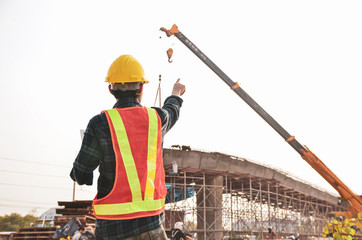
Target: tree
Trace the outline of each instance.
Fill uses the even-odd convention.
[[[325,237],[332,235],[333,236],[333,240],[350,240],[354,239],[355,235],[362,229],[359,229],[357,225],[361,222],[362,222],[362,212],[360,213],[359,213],[357,218],[350,219],[346,219],[343,221],[334,219],[332,223],[327,225],[324,230],[322,236]]]
[[[38,217],[28,214],[24,216],[22,216],[18,213],[11,213],[10,215],[0,216],[0,231],[18,231],[19,229],[30,225],[30,223],[33,223],[37,221]]]

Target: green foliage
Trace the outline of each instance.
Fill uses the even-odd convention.
[[[28,214],[24,216],[22,216],[18,213],[11,213],[10,215],[0,216],[0,231],[17,231],[21,228],[30,226],[30,223],[35,223],[38,218],[38,217]]]
[[[335,219],[334,219],[332,223],[326,225],[322,235],[324,237],[330,236],[332,233],[333,239],[334,240],[352,240],[356,234],[357,233],[356,229],[361,230],[358,228],[358,224],[362,219],[362,213],[359,213],[357,219],[346,219],[343,221],[339,221]]]

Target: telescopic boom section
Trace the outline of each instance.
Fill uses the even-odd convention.
[[[188,48],[202,61],[217,75],[241,98],[261,117],[292,147],[298,152],[305,161],[309,164],[329,183],[337,190],[342,198],[350,203],[351,207],[350,210],[355,218],[359,212],[362,212],[362,199],[348,188],[319,158],[306,147],[302,145],[292,136],[277,122],[257,103],[240,87],[238,83],[233,81],[217,66],[194,44],[183,34],[179,30],[177,26],[174,24],[170,30],[163,28],[159,29],[165,32],[168,37],[173,35],[177,38]]]

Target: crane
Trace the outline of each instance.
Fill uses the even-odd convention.
[[[362,212],[362,198],[356,194],[343,183],[320,159],[307,147],[300,144],[295,137],[291,135],[274,119],[256,102],[240,87],[238,83],[233,81],[214,63],[194,44],[178,29],[177,25],[174,25],[168,30],[163,27],[159,29],[167,34],[168,37],[174,36],[178,39],[188,48],[218,76],[243,100],[261,117],[291,146],[294,150],[298,152],[305,161],[314,169],[338,192],[340,196],[348,205],[349,212],[339,212],[333,213],[337,216],[343,216],[346,218],[357,218],[358,213]]]

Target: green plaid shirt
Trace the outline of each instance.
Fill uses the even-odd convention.
[[[107,195],[112,190],[115,179],[115,158],[110,131],[106,117],[104,113],[95,116],[90,120],[85,132],[81,148],[73,164],[73,168],[70,174],[71,178],[76,181],[80,185],[92,185],[93,181],[93,172],[98,166],[100,174],[97,187],[98,191],[97,198],[101,198]],[[105,220],[97,219],[96,226],[96,234],[99,238],[106,239],[120,239],[136,235],[148,231],[152,230],[163,224],[164,220],[163,214],[160,215],[129,220]],[[162,126],[162,137],[171,129],[178,119],[181,105],[182,107],[182,99],[176,96],[171,96],[166,99],[162,108],[155,108],[161,120]],[[138,106],[142,105],[134,98],[125,98],[118,101],[113,108],[124,108]]]

